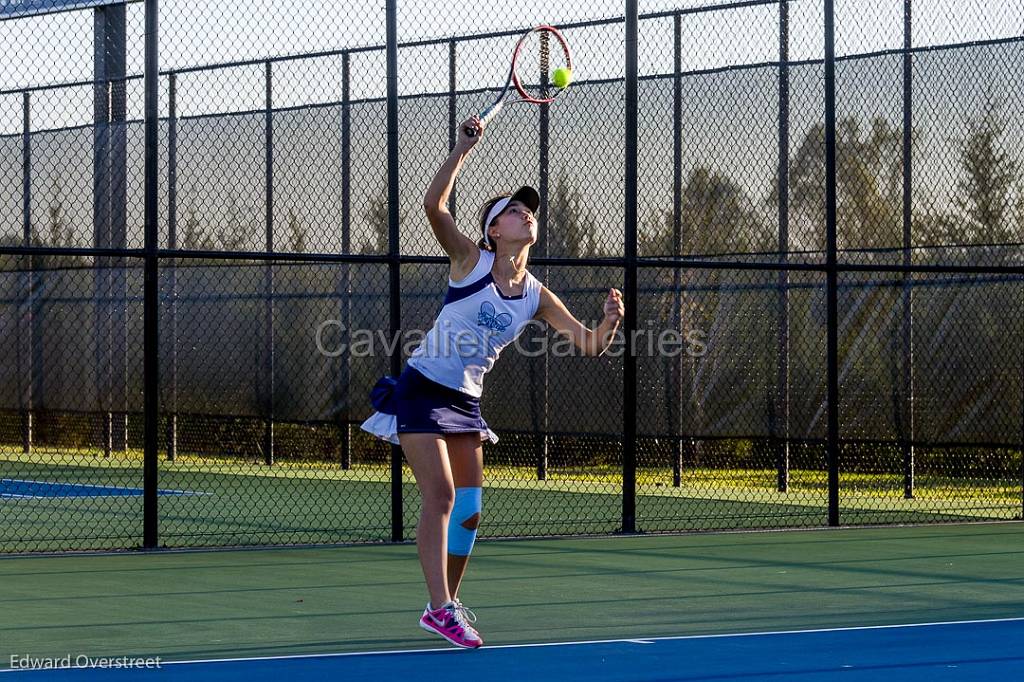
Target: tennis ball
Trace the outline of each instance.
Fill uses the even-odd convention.
[[[566,67],[559,67],[554,72],[552,81],[555,86],[560,89],[567,87],[571,83],[572,77],[572,72],[570,68]]]

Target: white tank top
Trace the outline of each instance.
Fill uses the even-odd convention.
[[[536,313],[540,301],[541,283],[527,270],[522,294],[510,297],[503,295],[494,282],[491,272],[495,253],[481,249],[478,262],[470,274],[458,282],[450,280],[445,300],[433,326],[408,360],[408,364],[432,381],[479,398],[482,394],[484,375],[492,368],[502,349],[516,339]]]

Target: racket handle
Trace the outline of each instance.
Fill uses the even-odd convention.
[[[480,122],[482,126],[486,126],[497,114],[503,108],[503,101],[498,101],[491,105],[479,115]],[[464,129],[465,134],[469,137],[476,137],[477,132],[475,128],[467,126]]]

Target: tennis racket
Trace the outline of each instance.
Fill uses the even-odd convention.
[[[499,113],[506,104],[522,103],[545,104],[553,101],[566,89],[554,87],[551,83],[553,73],[561,67],[572,69],[571,56],[567,42],[562,34],[552,26],[542,25],[525,32],[519,39],[514,49],[511,67],[503,88],[493,103],[479,114],[480,122],[484,126]],[[471,138],[477,135],[476,127],[465,126],[464,133]],[[506,100],[514,88],[513,98]]]

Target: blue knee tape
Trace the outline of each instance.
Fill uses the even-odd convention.
[[[472,550],[477,533],[476,529],[469,529],[461,525],[482,511],[482,487],[462,487],[455,489],[455,497],[448,528],[448,553],[457,556],[469,556]]]

